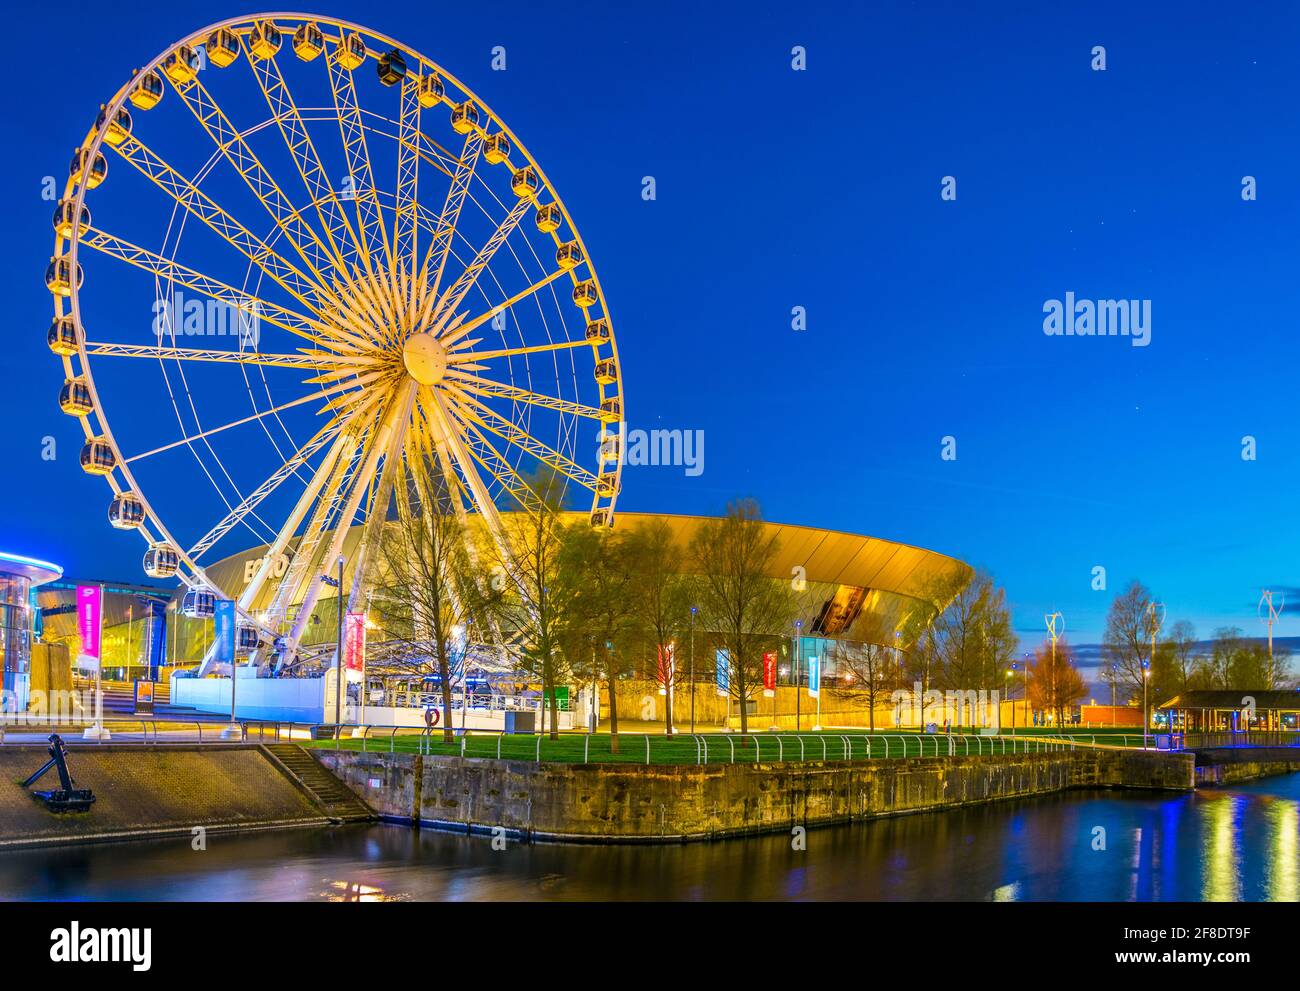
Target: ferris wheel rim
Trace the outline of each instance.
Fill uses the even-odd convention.
[[[104,124],[93,126],[76,150],[91,164],[102,151],[106,135],[117,112],[123,109],[136,81],[144,74],[156,71],[181,46],[204,42],[211,33],[222,29],[251,28],[256,24],[269,21],[279,27],[282,21],[317,24],[360,35],[389,46],[415,59],[423,69],[434,71],[471,101],[507,138],[532,170],[560,212],[573,240],[581,248],[603,319],[612,325],[608,304],[596,267],[564,201],[537,160],[506,123],[479,96],[451,72],[408,45],[385,34],[341,18],[297,12],[264,12],[223,19],[184,36],[143,65],[117,92],[103,110]],[[116,496],[128,491],[141,501],[145,515],[138,528],[148,545],[167,542],[181,560],[176,575],[187,586],[217,588],[187,547],[176,539],[139,484],[108,420],[96,385],[82,318],[81,289],[77,279],[81,238],[75,230],[70,238],[55,232],[56,257],[67,258],[73,277],[66,303],[55,302],[55,317],[70,316],[77,331],[77,351],[61,355],[66,380],[81,378],[89,389],[94,407],[85,415],[79,417],[86,440],[106,441],[115,458],[115,468],[104,476]],[[72,203],[75,218],[81,217],[90,187],[83,173],[80,179],[70,175],[64,186],[64,201]],[[616,341],[611,329],[605,344],[616,369],[621,368]],[[612,393],[623,407],[622,375]],[[606,501],[612,515],[619,485]],[[599,396],[605,398],[605,383],[598,383]],[[66,253],[58,250],[63,240],[69,241]],[[593,508],[601,503],[599,493],[594,493]],[[613,467],[621,477],[621,458]],[[309,196],[311,208],[319,204]]]

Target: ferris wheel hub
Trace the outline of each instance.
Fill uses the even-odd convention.
[[[428,386],[435,385],[443,379],[447,368],[447,351],[443,344],[428,333],[419,333],[408,338],[403,348],[403,361],[408,374],[418,383]]]

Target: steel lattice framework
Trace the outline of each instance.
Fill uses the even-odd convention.
[[[446,478],[459,512],[481,514],[486,533],[499,535],[501,511],[548,511],[528,480],[544,465],[589,499],[592,525],[609,526],[619,488],[620,458],[603,433],[623,415],[618,355],[603,292],[578,230],[542,169],[504,123],[453,75],[401,43],[348,22],[294,13],[270,13],[222,21],[183,39],[138,70],[105,106],[77,149],[55,218],[54,254],[45,278],[55,305],[49,340],[66,373],[60,403],[83,427],[82,467],[110,483],[112,525],[138,531],[148,544],[144,568],[152,577],[177,577],[193,590],[217,592],[202,564],[227,534],[247,528],[264,540],[269,552],[237,600],[249,651],[275,643],[292,655],[349,529],[361,528],[348,607],[356,610],[377,523],[407,513],[420,471],[431,466]],[[171,316],[150,344],[125,341],[95,322],[99,272],[82,268],[99,257],[144,273],[154,313],[170,314],[182,294],[221,306],[259,329],[255,338],[191,346]],[[216,492],[212,515],[187,541],[168,527],[170,492],[152,501],[138,479],[140,466],[169,458],[192,458]],[[180,429],[144,450],[122,450],[105,404],[148,402],[160,371]],[[245,479],[218,455],[217,444],[238,430],[259,433],[272,449]],[[131,197],[162,197],[166,229],[121,230],[133,216]],[[240,375],[225,404],[200,408],[198,375]],[[318,419],[295,435],[285,418],[309,413]],[[102,230],[90,221],[102,201],[115,221]],[[240,438],[240,469],[262,448]],[[264,590],[272,590],[269,609],[250,610]],[[207,253],[187,249],[200,236]],[[175,112],[160,121],[159,103]]]

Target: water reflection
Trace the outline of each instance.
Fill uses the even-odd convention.
[[[1297,900],[1300,896],[1300,774],[1181,796],[1106,792],[1083,793],[809,831],[806,851],[793,850],[788,836],[666,847],[511,845],[503,852],[492,851],[490,840],[388,826],[209,837],[207,852],[193,852],[187,841],[139,843],[0,854],[0,899],[201,900],[533,900],[692,899],[771,900],[804,899],[917,900]]]

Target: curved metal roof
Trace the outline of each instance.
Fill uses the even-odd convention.
[[[761,526],[777,535],[779,545],[769,577],[790,578],[795,567],[803,567],[808,581],[872,589],[918,599],[928,599],[937,580],[969,578],[973,572],[969,565],[949,556],[914,546],[872,537],[795,525],[763,521]],[[713,517],[619,512],[615,525],[622,527],[658,520],[667,522],[684,548],[704,525],[717,519]]]
[[[765,521],[760,524],[776,535],[779,544],[768,577],[789,580],[801,566],[809,586],[798,598],[797,609],[809,634],[824,605],[842,587],[864,589],[860,608],[846,629],[834,635],[862,641],[893,642],[893,631],[902,630],[916,615],[936,612],[948,603],[938,600],[939,590],[969,580],[973,570],[962,561],[933,551],[879,538]],[[248,564],[266,553],[267,545],[260,545],[208,565],[204,570],[226,596],[239,597],[250,571]],[[712,517],[640,513],[618,513],[616,527],[623,529],[658,520],[668,524],[679,546],[685,550],[702,527],[718,518]],[[274,583],[272,579],[252,604],[253,611],[269,605]],[[350,560],[361,531],[354,526],[344,542],[344,556]],[[564,513],[564,522],[587,524],[587,514]],[[295,593],[291,605],[301,601]]]
[[[51,563],[32,558],[0,551],[0,574],[20,575],[29,579],[33,585],[40,585],[61,577],[63,573],[62,568]]]

